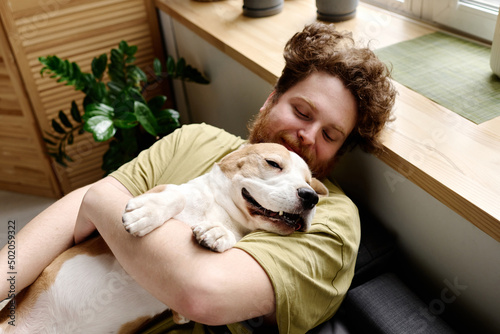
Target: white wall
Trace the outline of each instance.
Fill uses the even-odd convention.
[[[435,288],[435,298],[431,299],[428,311],[437,313],[451,311],[466,317],[473,317],[473,322],[485,327],[481,330],[477,329],[473,333],[498,333],[500,329],[500,317],[498,317],[500,304],[500,243],[454,212],[380,160],[359,150],[355,150],[341,159],[333,174],[348,195],[359,205],[366,209],[376,217],[389,229],[395,233],[401,246],[412,262],[416,266]],[[443,289],[449,288],[449,284],[459,286],[456,298],[450,293],[440,296]]]
[[[453,310],[473,318],[475,323],[482,323],[486,328],[474,332],[500,331],[500,318],[498,312],[500,305],[500,244],[438,201],[375,157],[356,151],[342,159],[334,175],[354,201],[367,208],[391,230],[395,232],[403,248],[413,262],[437,289],[436,297],[429,306],[429,312],[438,312]],[[179,23],[162,13],[161,18],[164,27],[168,52],[173,55],[177,52],[192,64],[203,70],[213,80],[209,86],[186,85],[184,94],[179,87],[175,87],[184,114],[190,114],[192,122],[203,121],[226,129],[241,136],[246,136],[246,123],[250,116],[257,112],[271,90],[269,84],[203,40]],[[440,295],[443,290],[450,291],[454,283],[459,286],[456,298],[448,294]],[[182,103],[182,96],[187,96],[187,103]]]
[[[189,121],[195,123],[203,122],[223,128],[232,133],[247,138],[247,124],[251,117],[257,113],[272,90],[272,86],[225,54],[176,21],[171,19],[168,15],[161,13],[161,20],[167,47],[167,53],[177,58],[182,57],[186,59],[187,63],[197,68],[209,77],[211,81],[208,86],[191,83],[175,83],[174,88],[179,111],[184,122]]]

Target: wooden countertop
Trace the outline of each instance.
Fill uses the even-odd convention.
[[[495,239],[500,242],[500,117],[484,123],[477,125],[396,82],[399,93],[395,109],[396,120],[384,131],[383,136],[386,153],[379,158]],[[249,18],[242,15],[242,0],[229,0],[214,2],[201,2],[186,0],[155,0],[156,6],[268,82],[274,84],[282,69],[284,63],[282,53],[286,41],[296,32],[301,30],[307,24],[316,20],[315,0],[286,0],[284,9],[280,14],[264,18]],[[436,29],[397,15],[360,2],[356,18],[335,25],[340,29],[352,31],[356,39],[368,42],[375,49],[430,33]]]

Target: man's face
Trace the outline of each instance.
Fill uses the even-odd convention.
[[[355,98],[339,79],[329,74],[316,72],[294,86],[284,93],[273,106],[269,98],[262,108],[250,132],[250,142],[254,143],[261,142],[275,142],[281,144],[300,155],[306,161],[313,172],[314,176],[320,178],[328,175],[335,161],[335,156],[347,137],[354,128],[357,118],[357,104]]]

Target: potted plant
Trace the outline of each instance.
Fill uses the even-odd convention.
[[[142,150],[148,147],[157,139],[170,133],[180,126],[178,112],[172,109],[164,109],[167,96],[159,95],[146,100],[142,93],[153,83],[157,83],[168,78],[179,79],[208,85],[209,80],[196,69],[189,65],[181,57],[177,62],[169,56],[164,67],[157,58],[153,63],[155,77],[149,82],[144,72],[134,64],[137,47],[128,45],[125,41],[121,41],[117,49],[111,49],[109,60],[106,53],[94,58],[91,64],[91,73],[82,72],[76,63],[61,59],[55,55],[38,58],[42,64],[41,75],[48,74],[59,82],[74,86],[75,90],[85,93],[82,104],[84,109],[82,114],[76,102],[72,100],[69,117],[62,111],[58,112],[58,117],[51,122],[54,133],[47,132],[44,139],[48,147],[48,153],[58,163],[64,166],[73,159],[66,153],[66,146],[73,144],[75,136],[88,132],[92,133],[94,140],[98,142],[110,141],[109,148],[103,157],[102,168],[106,175],[132,159]],[[108,81],[104,81],[106,70]]]

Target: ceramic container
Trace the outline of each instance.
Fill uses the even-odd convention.
[[[347,20],[355,17],[357,7],[359,3],[359,0],[316,0],[317,14],[318,19],[324,21],[338,22]]]
[[[250,17],[264,17],[274,15],[279,13],[282,11],[284,4],[284,0],[243,0],[243,15]]]

